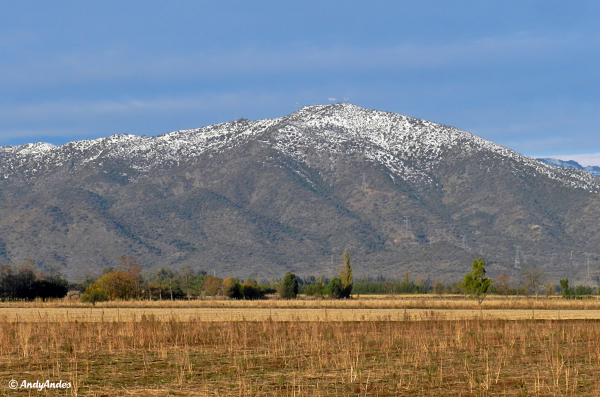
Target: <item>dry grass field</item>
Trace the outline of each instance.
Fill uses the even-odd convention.
[[[411,298],[362,298],[349,301],[277,301],[245,302],[224,301],[156,302],[113,302],[94,307],[66,301],[34,304],[6,303],[0,308],[0,388],[2,395],[163,396],[493,396],[600,396],[600,312],[597,300],[567,301],[560,299],[489,299],[480,313],[477,303],[459,298]],[[72,388],[63,390],[10,390],[8,384],[12,380],[71,382]]]
[[[299,308],[376,309],[457,309],[478,310],[479,306],[475,300],[467,298],[463,295],[362,295],[353,299],[343,300],[317,299],[303,296],[298,299],[287,300],[271,299],[251,301],[212,298],[172,301],[168,300],[152,301],[120,301],[98,302],[95,307],[100,308],[216,308]],[[533,297],[513,296],[508,297],[492,295],[487,297],[483,303],[483,309],[532,309],[561,310],[571,309],[578,310],[600,310],[600,296],[590,296],[584,299],[578,299],[566,300],[559,296],[541,297],[537,299]],[[26,302],[0,302],[0,308],[91,308],[90,304],[81,302],[77,299],[69,300],[58,300]]]

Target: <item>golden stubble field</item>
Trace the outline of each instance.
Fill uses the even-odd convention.
[[[325,300],[239,302],[223,300],[176,302],[113,302],[92,307],[69,301],[0,304],[0,389],[4,395],[161,396],[404,396],[425,395],[448,396],[563,396],[600,396],[600,307],[597,300],[569,301],[558,299],[489,299],[481,312],[475,302],[460,298],[370,297],[338,302]],[[73,387],[63,390],[10,390],[8,384],[12,380],[69,382]]]

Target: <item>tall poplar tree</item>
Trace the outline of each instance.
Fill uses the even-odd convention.
[[[350,297],[353,286],[353,270],[351,265],[350,254],[345,249],[342,256],[342,263],[341,268],[339,272],[339,276],[341,284],[343,290],[342,295],[346,298]]]

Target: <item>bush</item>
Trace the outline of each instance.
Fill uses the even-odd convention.
[[[223,294],[228,297],[232,299],[243,299],[242,287],[239,281],[235,280],[228,276],[222,283]]]
[[[442,295],[444,292],[445,288],[443,284],[441,282],[437,281],[433,284],[433,292],[438,295]]]
[[[353,286],[352,292],[359,295],[374,294],[423,294],[427,293],[427,288],[423,285],[416,284],[412,281],[405,281],[401,282],[395,281],[357,281]]]
[[[333,278],[327,287],[326,291],[331,298],[338,299],[349,298],[352,287],[350,284],[350,288],[346,288],[342,285],[342,281],[338,278]]]
[[[583,285],[577,285],[574,289],[574,294],[577,296],[588,295],[592,295],[593,293],[593,291],[591,287]]]
[[[305,291],[306,295],[313,296],[321,296],[324,294],[324,290],[325,288],[323,284],[318,282],[313,282],[305,287]]]
[[[265,295],[264,289],[259,286],[255,286],[252,282],[246,281],[241,285],[243,298],[246,300],[250,300],[263,299]]]
[[[85,293],[81,296],[81,302],[91,303],[94,305],[98,302],[108,301],[109,299],[107,292],[103,290],[93,286],[91,286],[86,289]]]

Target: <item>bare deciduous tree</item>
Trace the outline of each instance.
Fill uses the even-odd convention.
[[[524,280],[526,289],[533,289],[537,300],[539,293],[540,289],[541,290],[545,276],[544,272],[540,268],[533,266],[531,266],[526,268],[521,271],[521,278]]]

